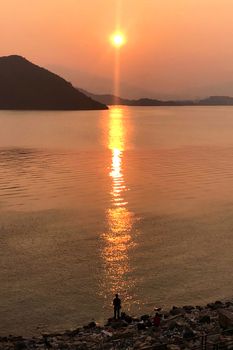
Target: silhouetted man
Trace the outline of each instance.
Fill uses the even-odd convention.
[[[114,300],[113,298],[114,313],[114,317],[115,319],[119,319],[120,317],[121,301],[121,300],[118,295],[119,294],[116,294]]]

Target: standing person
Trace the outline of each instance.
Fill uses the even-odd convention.
[[[156,313],[155,317],[154,315],[153,323],[156,328],[158,328],[160,326],[161,320],[159,313]]]
[[[113,298],[114,314],[114,319],[119,319],[120,317],[121,301],[121,300],[118,295],[119,294],[116,294],[114,300]]]

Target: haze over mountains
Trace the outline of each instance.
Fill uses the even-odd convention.
[[[107,109],[107,106],[88,97],[84,94],[73,87],[72,84],[55,74],[30,62],[21,56],[12,55],[10,56],[0,57],[0,109],[33,110],[80,110],[103,109]]]
[[[211,96],[205,99],[193,100],[166,100],[146,98],[132,99],[127,99],[108,94],[94,94],[80,88],[78,89],[72,86],[72,84],[55,74],[30,62],[21,56],[13,55],[9,56],[0,57],[0,109],[33,110],[80,110],[103,109],[107,109],[107,105],[149,106],[185,106],[216,105],[233,105],[233,97],[223,96]]]
[[[199,83],[194,80],[190,80],[187,84],[185,88],[164,87],[160,86],[158,82],[152,87],[148,88],[148,81],[150,78],[147,74],[144,78],[144,82],[140,85],[136,85],[132,80],[126,81],[125,75],[122,74],[120,91],[122,96],[127,99],[134,100],[145,96],[151,99],[168,100],[190,100],[203,99],[207,96],[233,96],[233,79],[229,74],[229,79],[224,82],[210,82],[207,78],[206,82]],[[109,94],[113,94],[114,80],[111,78],[112,74],[110,73],[108,78],[99,74],[94,74],[90,71],[83,71],[76,68],[61,66],[62,65],[49,64],[48,67],[54,72],[64,77],[69,81],[71,81],[74,86],[78,86],[85,90],[97,95],[103,94],[106,92]]]
[[[99,94],[101,95],[91,93],[86,91],[82,89],[78,89],[88,96],[102,103],[109,105],[117,105],[140,106],[204,106],[233,105],[233,97],[225,96],[211,96],[204,99],[194,100],[164,100],[145,98],[136,99],[132,100],[119,97],[109,94]]]
[[[138,99],[142,97],[147,97],[151,99],[169,100],[200,99],[209,96],[233,96],[233,26],[232,22],[233,0],[172,0],[168,1],[142,0],[100,0],[58,1],[54,0],[46,1],[12,0],[10,1],[1,1],[1,9],[0,13],[1,23],[1,55],[7,55],[14,50],[41,66],[46,68],[72,82],[73,86],[79,86],[86,90],[96,94],[107,93],[113,94],[115,59],[115,49],[108,39],[115,27],[116,13],[116,4],[121,2],[120,18],[121,29],[127,39],[127,43],[120,51],[120,96],[130,99]]]

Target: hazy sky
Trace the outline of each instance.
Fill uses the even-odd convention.
[[[122,0],[121,19],[121,28],[127,38],[127,45],[121,49],[121,94],[129,97],[148,96],[152,97],[171,96],[177,97],[202,96],[213,94],[228,94],[233,95],[233,0]],[[109,35],[115,30],[117,3],[121,0],[0,0],[0,34],[1,38],[0,55],[19,54],[38,64],[61,74],[75,85],[98,93],[113,92],[114,49],[109,42]]]

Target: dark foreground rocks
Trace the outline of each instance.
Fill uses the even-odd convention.
[[[153,327],[153,315],[144,315],[138,318],[135,318],[125,314],[120,320],[109,319],[105,326],[99,326],[93,321],[83,327],[61,333],[48,334],[44,334],[39,337],[26,338],[10,336],[6,337],[0,337],[0,350],[53,349],[58,349],[63,350],[67,349],[78,350],[94,349],[117,350],[125,349],[158,350],[180,350],[199,349],[204,350],[233,349],[233,302],[230,301],[224,302],[217,301],[206,306],[195,306],[174,307],[170,310],[160,310],[161,323],[159,327]]]

